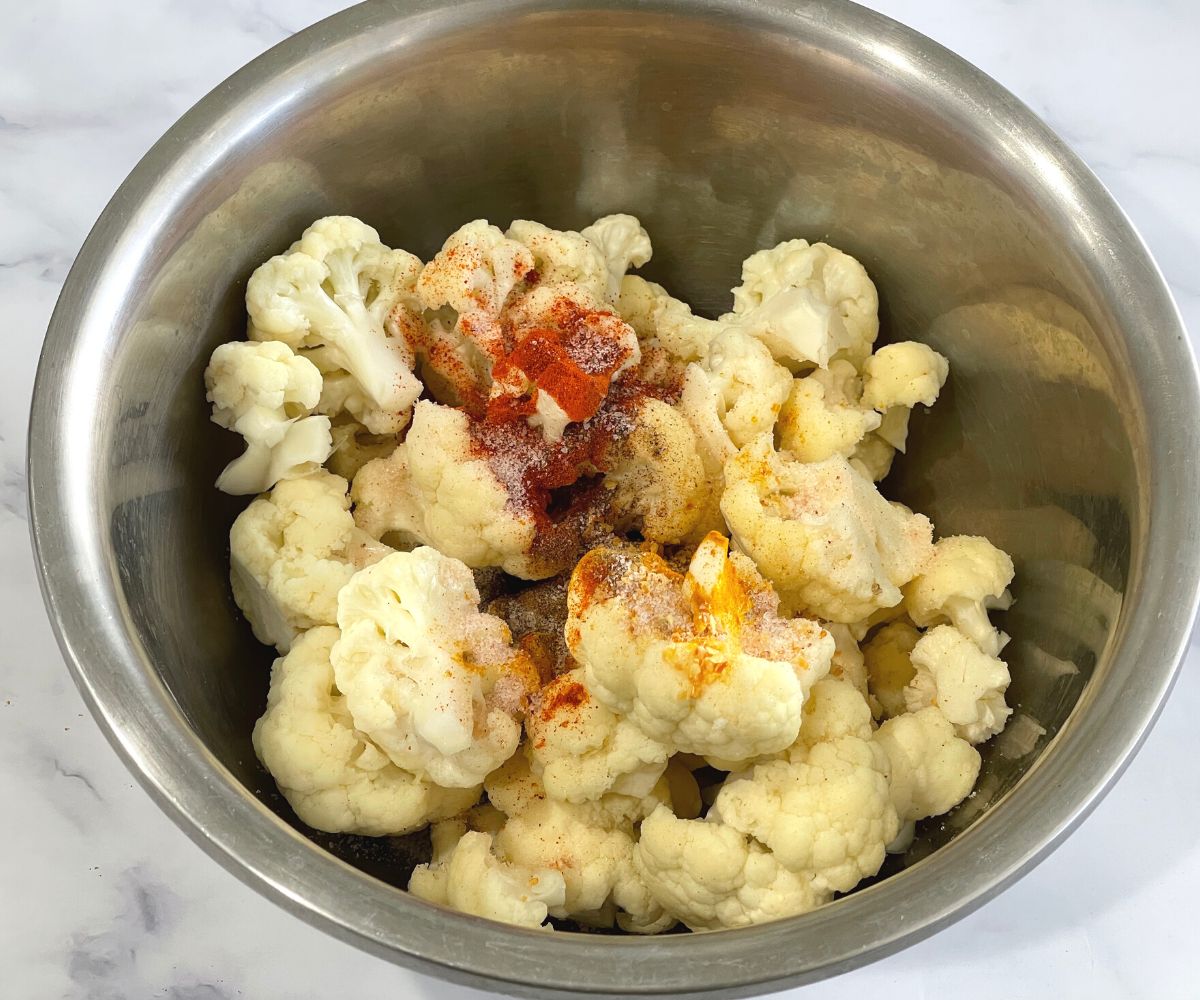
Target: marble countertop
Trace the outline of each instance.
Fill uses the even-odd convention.
[[[0,329],[10,358],[0,370],[0,720],[0,995],[15,1000],[230,1000],[305,1000],[343,995],[448,1000],[483,995],[395,968],[316,931],[255,894],[202,853],[138,789],[86,713],[61,660],[42,610],[28,542],[24,465],[27,408],[42,334],[70,262],[107,198],[151,143],[191,104],[232,71],[286,35],[336,10],[339,0],[44,0],[5,6],[0,41]],[[944,932],[890,959],[803,991],[806,1000],[879,995],[894,1000],[970,996],[975,1000],[1148,998],[1178,1000],[1200,996],[1194,975],[1195,899],[1200,892],[1200,778],[1191,726],[1200,715],[1200,654],[1194,641],[1182,677],[1152,736],[1120,784],[1065,846],[1008,892]],[[1165,272],[1193,331],[1200,331],[1200,130],[1193,103],[1200,90],[1200,6],[1189,0],[876,0],[871,4],[943,42],[1000,80],[1048,120],[1101,176],[1144,234]]]

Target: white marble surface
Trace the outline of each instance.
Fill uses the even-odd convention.
[[[0,373],[0,801],[0,994],[13,1000],[62,997],[77,1000],[303,1000],[341,995],[448,1000],[480,995],[392,967],[309,928],[243,886],[192,845],[137,788],[87,715],[55,648],[34,582],[25,511],[24,442],[27,408],[42,333],[72,257],[109,195],[154,139],[208,89],[268,45],[341,6],[337,0],[0,0],[0,327],[8,358]],[[1200,715],[1200,655],[1194,645],[1185,672],[1153,735],[1119,786],[1061,850],[1009,892],[937,937],[881,963],[804,991],[806,1000],[879,995],[895,1000],[970,996],[976,1000],[1149,998],[1179,1000],[1200,996],[1194,971],[1195,899],[1200,890],[1200,778],[1192,729]],[[879,0],[874,5],[944,42],[1001,80],[1048,120],[1096,169],[1146,235],[1194,331],[1200,330],[1200,123],[1193,104],[1200,89],[1200,6],[1189,0]]]

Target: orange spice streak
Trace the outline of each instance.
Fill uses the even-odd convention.
[[[582,615],[592,603],[597,591],[609,582],[609,561],[604,550],[593,550],[582,557],[572,573],[569,589],[570,601],[575,615]]]
[[[538,714],[542,722],[550,722],[558,714],[566,710],[577,708],[587,703],[589,698],[586,688],[577,682],[568,680],[555,682],[543,690],[538,707]]]
[[[504,320],[488,351],[492,359],[491,397],[483,401],[483,390],[470,385],[473,373],[457,373],[464,363],[443,345],[433,366],[445,365],[471,421],[473,455],[486,460],[507,493],[510,508],[534,522],[536,532],[531,554],[537,566],[548,575],[564,570],[577,559],[585,539],[601,535],[609,497],[598,477],[612,467],[615,445],[633,431],[639,406],[648,396],[675,403],[679,386],[652,385],[639,377],[636,368],[616,372],[630,359],[632,334],[628,325],[611,311],[586,309],[563,295],[552,302],[533,325],[516,328]],[[558,442],[547,442],[541,429],[529,426],[527,418],[536,412],[538,393],[550,395],[571,421]],[[541,279],[536,271],[528,271],[524,281],[534,285]]]

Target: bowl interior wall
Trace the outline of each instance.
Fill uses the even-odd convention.
[[[480,216],[504,226],[515,216],[573,229],[608,211],[640,215],[654,239],[655,257],[645,273],[711,316],[726,310],[745,255],[786,238],[825,240],[859,257],[879,286],[885,340],[921,339],[949,356],[952,375],[937,408],[914,416],[909,447],[884,491],[930,515],[942,533],[984,533],[1017,559],[1016,605],[1001,621],[1011,636],[1013,728],[987,748],[978,794],[943,821],[923,825],[908,854],[888,864],[906,866],[962,830],[1020,778],[1067,720],[1088,685],[1101,682],[1138,538],[1137,420],[1131,407],[1119,334],[1091,276],[1062,241],[1065,213],[1050,178],[1018,179],[1010,147],[973,145],[969,122],[952,120],[881,53],[809,49],[762,30],[677,16],[596,14],[515,16],[501,24],[444,32],[432,21],[419,45],[386,46],[315,88],[296,81],[287,119],[223,152],[219,170],[179,193],[177,214],[134,279],[97,432],[109,442],[97,477],[110,485],[111,539],[126,604],[142,643],[191,724],[236,778],[295,823],[252,751],[248,734],[264,703],[271,654],[256,643],[232,603],[227,585],[228,527],[245,502],[220,496],[210,485],[237,448],[233,437],[208,422],[201,375],[213,346],[244,334],[244,282],[258,262],[285,249],[310,220],[328,213],[355,214],[380,229],[385,241],[428,258],[453,227]],[[384,878],[402,880],[420,847],[322,837],[317,841]]]

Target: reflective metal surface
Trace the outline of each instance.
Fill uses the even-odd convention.
[[[50,325],[37,385],[29,445],[33,527],[47,601],[67,658],[100,723],[136,775],[189,834],[246,881],[306,919],[392,960],[470,984],[548,998],[568,992],[740,996],[824,977],[891,952],[969,911],[1043,857],[1092,807],[1138,747],[1168,690],[1196,606],[1198,557],[1197,383],[1183,331],[1160,276],[1134,232],[1092,175],[1015,98],[945,50],[884,18],[843,2],[771,4],[743,0],[462,3],[396,0],[357,7],[287,41],[219,87],[153,149],[114,198],[80,254]],[[208,422],[200,375],[213,345],[241,334],[243,285],[252,268],[320,214],[345,211],[371,221],[389,242],[426,256],[462,220],[530,217],[568,228],[616,210],[639,213],[656,240],[651,275],[707,310],[723,310],[743,256],[787,236],[827,239],[861,258],[880,286],[885,337],[927,339],[952,359],[951,383],[935,411],[914,420],[911,451],[890,491],[933,516],[943,532],[984,532],[1018,558],[1017,605],[1008,615],[1017,720],[988,751],[979,793],[945,821],[929,824],[884,879],[813,914],[753,929],[651,940],[518,931],[428,906],[367,873],[401,881],[423,845],[320,837],[321,850],[300,831],[251,753],[249,730],[264,701],[269,655],[235,616],[226,583],[227,527],[238,506],[209,485],[236,445]]]

